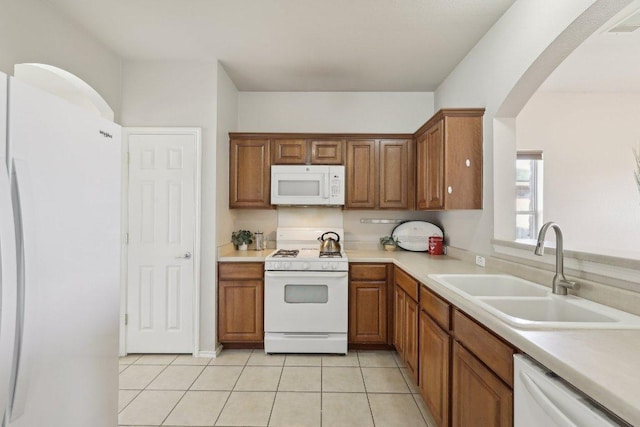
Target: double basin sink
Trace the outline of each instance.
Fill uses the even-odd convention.
[[[495,316],[514,327],[526,329],[640,329],[640,317],[572,295],[562,296],[552,294],[550,288],[509,275],[479,274],[435,274],[428,277],[463,297],[476,303]]]

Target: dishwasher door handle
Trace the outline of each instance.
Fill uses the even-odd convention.
[[[524,372],[520,372],[519,375],[524,386],[539,406],[559,425],[570,427],[579,427],[561,411],[545,393],[539,387],[531,377]]]

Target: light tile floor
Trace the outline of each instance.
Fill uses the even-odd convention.
[[[119,426],[332,426],[346,426],[407,427],[433,425],[419,393],[418,389],[395,352],[385,351],[351,351],[347,356],[319,355],[265,355],[263,350],[226,350],[216,359],[198,358],[181,355],[130,355],[120,359]]]

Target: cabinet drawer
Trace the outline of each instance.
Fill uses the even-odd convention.
[[[351,280],[364,281],[387,281],[387,264],[350,264],[350,272]]]
[[[498,375],[507,384],[513,387],[513,359],[514,349],[505,343],[483,327],[472,320],[456,309],[453,313],[453,329],[455,338]]]
[[[444,330],[449,331],[450,329],[450,305],[445,301],[421,285],[420,290],[420,307],[436,321]]]
[[[418,282],[402,270],[396,267],[395,272],[395,283],[407,293],[414,301],[418,301]]]
[[[218,266],[219,269],[218,276],[220,280],[254,279],[261,280],[263,279],[264,269],[264,263],[256,263],[240,262],[238,263],[219,263]]]

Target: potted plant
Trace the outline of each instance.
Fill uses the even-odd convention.
[[[387,251],[394,251],[396,248],[399,241],[398,239],[391,236],[384,236],[380,238],[380,244],[383,245],[384,249]]]
[[[253,232],[246,230],[240,230],[232,232],[232,243],[237,246],[238,250],[247,250],[247,245],[253,243]]]

